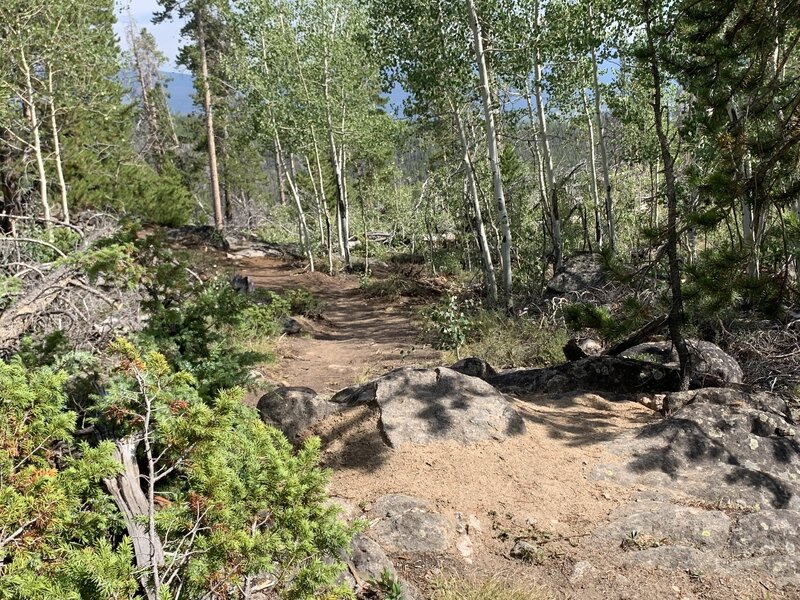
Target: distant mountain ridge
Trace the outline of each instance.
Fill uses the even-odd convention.
[[[192,75],[188,73],[168,72],[162,72],[161,74],[166,82],[166,90],[169,96],[169,106],[173,114],[182,115],[190,114],[199,108],[194,102],[193,94],[195,93]]]

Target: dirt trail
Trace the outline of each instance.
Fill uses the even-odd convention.
[[[333,277],[320,273],[313,273],[276,258],[252,258],[237,261],[238,272],[250,277],[258,287],[280,292],[292,289],[307,289],[323,302],[323,320],[302,319],[305,335],[282,337],[277,346],[279,361],[267,369],[269,380],[282,385],[310,387],[321,394],[329,394],[354,384],[363,382],[401,365],[439,363],[441,354],[420,342],[418,327],[413,323],[414,305],[405,299],[389,301],[365,296],[356,277],[344,275]]]
[[[611,551],[592,542],[591,532],[607,521],[610,513],[629,502],[642,489],[599,483],[589,477],[597,464],[612,464],[621,460],[607,451],[605,443],[655,419],[654,413],[635,402],[613,402],[596,394],[578,393],[512,399],[526,423],[526,433],[503,441],[487,441],[467,447],[449,443],[389,448],[380,434],[376,409],[359,405],[319,422],[311,431],[323,440],[323,463],[333,470],[330,492],[342,501],[352,516],[368,516],[372,503],[384,494],[399,493],[427,500],[454,523],[465,517],[476,519],[482,531],[470,536],[469,558],[453,550],[450,557],[421,560],[394,555],[398,570],[423,589],[442,574],[451,570],[482,579],[496,576],[543,592],[530,596],[582,600],[625,598],[631,600],[761,598],[761,591],[756,580],[718,576],[698,578],[687,572],[625,567],[620,549]],[[278,344],[279,362],[267,369],[271,381],[285,385],[310,387],[324,395],[376,377],[399,365],[441,365],[441,354],[420,343],[413,307],[409,302],[366,298],[355,277],[332,277],[307,271],[274,258],[238,259],[237,270],[251,277],[257,286],[276,291],[305,288],[324,302],[323,321],[302,321],[307,335],[284,337]],[[532,566],[508,557],[516,538],[542,540],[543,553]],[[590,560],[592,574],[577,582],[571,576],[578,561]]]

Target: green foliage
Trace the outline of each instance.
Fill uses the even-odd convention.
[[[248,384],[249,378],[249,368],[263,359],[264,355],[243,350],[228,332],[241,330],[246,318],[252,323],[253,315],[246,310],[253,308],[246,296],[237,292],[225,281],[215,281],[205,285],[191,286],[191,290],[172,290],[182,296],[175,303],[153,303],[150,318],[140,337],[145,343],[157,348],[166,356],[173,368],[191,373],[198,381],[201,395],[205,398],[211,398],[220,390]]]
[[[354,530],[338,519],[338,510],[326,497],[329,473],[318,468],[320,445],[318,438],[310,438],[297,453],[279,430],[263,424],[254,410],[241,404],[241,389],[220,393],[211,404],[201,400],[196,380],[187,373],[171,371],[164,356],[156,352],[140,353],[131,343],[121,340],[111,347],[117,362],[116,375],[99,407],[116,429],[148,438],[150,446],[145,448],[148,457],[154,457],[156,471],[171,475],[159,478],[157,492],[170,500],[169,506],[157,512],[157,528],[167,552],[173,549],[190,553],[191,559],[174,567],[180,572],[187,597],[201,597],[220,587],[243,584],[246,577],[267,574],[275,579],[279,597],[293,600],[319,598],[329,593],[348,598],[348,592],[335,582],[343,566],[335,557],[348,543]],[[168,598],[175,583],[164,585],[161,595]],[[179,544],[194,532],[189,549]]]
[[[134,163],[125,165],[121,168],[117,185],[123,193],[117,196],[117,208],[146,222],[173,227],[187,224],[192,216],[194,204],[190,192],[182,182],[181,174],[171,162],[166,162],[159,173],[144,163]]]
[[[632,332],[655,316],[654,311],[656,307],[640,301],[635,296],[629,296],[613,307],[596,305],[590,302],[580,302],[567,305],[562,309],[565,322],[570,329],[577,331],[585,329],[592,329],[605,341],[612,342]]]
[[[467,343],[462,349],[462,354],[482,358],[494,366],[500,368],[523,367],[542,367],[564,362],[562,349],[567,340],[567,332],[562,329],[543,326],[528,317],[513,317],[497,311],[483,310],[477,313],[473,319],[473,327]]]
[[[106,442],[95,447],[77,443],[73,435],[77,415],[65,409],[66,398],[62,390],[67,375],[47,369],[28,369],[19,361],[0,364],[0,516],[0,599],[96,598],[101,597],[132,598],[135,592],[130,544],[124,540],[114,548],[106,539],[119,533],[116,511],[101,486],[102,478],[115,475],[119,467],[112,457],[112,445]]]
[[[455,351],[456,356],[460,358],[460,350],[475,327],[474,321],[464,313],[474,307],[471,301],[461,302],[455,295],[450,295],[437,305],[424,310],[423,314],[430,322],[428,329],[433,332],[436,338],[438,348]]]
[[[399,580],[395,574],[388,569],[384,569],[381,574],[380,578],[374,581],[370,582],[373,587],[377,588],[383,595],[383,600],[404,600],[402,589]]]

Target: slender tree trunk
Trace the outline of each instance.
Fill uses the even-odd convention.
[[[590,170],[589,174],[590,180],[590,189],[593,207],[595,232],[595,239],[598,250],[602,250],[603,246],[603,231],[600,224],[599,213],[600,200],[597,185],[597,175],[595,149],[595,139],[594,128],[585,94],[582,97],[586,116],[589,139],[589,164]]]
[[[47,178],[41,142],[40,124],[35,104],[35,98],[33,86],[33,75],[24,50],[21,50],[20,54],[22,66],[26,80],[26,90],[27,96],[24,100],[31,126],[33,138],[33,147],[39,180],[40,199],[43,207],[43,216],[49,240],[52,244],[53,240],[51,213],[48,196]]]
[[[598,144],[600,151],[601,167],[604,185],[608,234],[608,246],[613,256],[616,252],[616,222],[612,197],[612,189],[610,177],[610,170],[608,161],[605,134],[605,129],[603,124],[601,96],[596,51],[592,47],[591,54],[593,69],[593,86],[595,109],[595,114],[598,130]]]
[[[62,219],[66,224],[70,224],[70,216],[68,202],[67,188],[63,171],[60,139],[56,116],[53,79],[52,71],[48,70],[48,93],[49,91],[48,103],[53,140],[54,158],[61,199]]]
[[[539,138],[541,146],[541,152],[545,170],[550,210],[551,239],[553,247],[554,272],[558,272],[563,264],[563,256],[560,218],[556,185],[554,174],[552,156],[550,149],[546,117],[542,95],[542,79],[540,53],[537,47],[535,51],[534,78],[534,96],[536,100],[540,132]]]
[[[290,152],[289,158],[291,162],[288,168],[284,167],[286,174],[286,181],[295,204],[298,215],[298,222],[300,233],[300,238],[301,246],[307,257],[310,271],[315,271],[313,247],[308,228],[304,210],[302,204],[299,190],[296,184],[296,180],[293,167],[293,156]],[[273,117],[274,136],[276,147],[280,148],[281,145],[277,129],[277,125]]]
[[[324,59],[324,76],[323,89],[325,102],[330,160],[334,175],[334,179],[337,202],[337,222],[340,240],[340,251],[346,267],[349,271],[352,266],[349,248],[349,213],[347,202],[343,168],[341,160],[343,156],[337,148],[332,119],[327,52],[327,48],[325,48],[326,55]]]
[[[672,299],[668,320],[670,336],[679,356],[681,377],[681,389],[687,389],[689,382],[690,357],[687,345],[682,333],[683,307],[681,280],[681,271],[678,256],[677,210],[678,206],[674,162],[668,139],[663,127],[664,109],[662,103],[662,85],[659,61],[652,31],[651,0],[643,0],[644,20],[651,74],[653,82],[654,96],[653,106],[656,135],[658,139],[661,157],[664,164],[665,190],[668,203],[667,250],[669,266],[669,277]]]
[[[465,179],[472,205],[472,210],[474,217],[474,227],[481,256],[484,274],[484,281],[490,301],[493,305],[497,303],[497,285],[491,253],[486,233],[475,176],[470,158],[468,142],[465,127],[460,113],[451,101],[451,106],[462,147],[463,156],[462,161]]]
[[[328,259],[329,275],[333,275],[333,234],[331,224],[330,211],[329,211],[322,167],[320,153],[315,132],[312,127],[312,136],[314,153],[319,189],[319,203],[322,208],[325,221],[326,245]]]
[[[282,152],[277,137],[274,141],[274,149],[276,160],[276,169],[278,193],[278,197],[280,205],[285,205],[287,201],[285,187],[285,177]]]
[[[218,172],[215,133],[213,117],[213,111],[208,66],[206,42],[203,26],[204,15],[200,12],[197,16],[198,45],[200,52],[201,79],[203,90],[203,101],[206,120],[206,126],[208,142],[208,156],[214,220],[214,226],[218,231],[222,231],[224,227],[222,205]]]
[[[488,75],[488,70],[483,45],[483,38],[474,0],[468,0],[469,13],[474,42],[474,50],[478,67],[490,166],[492,174],[494,196],[499,223],[502,236],[501,247],[502,279],[505,303],[510,308],[513,300],[512,293],[512,276],[511,255],[512,241],[510,224],[503,187],[497,143],[497,132],[491,102],[492,97]]]

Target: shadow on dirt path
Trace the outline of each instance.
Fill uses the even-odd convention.
[[[332,393],[354,384],[363,382],[397,367],[407,365],[434,365],[440,362],[442,354],[419,341],[419,325],[414,322],[414,304],[406,299],[394,300],[367,297],[361,289],[357,278],[349,275],[329,276],[318,272],[312,273],[303,268],[276,258],[251,258],[237,260],[235,264],[238,272],[251,278],[257,287],[279,292],[296,289],[308,290],[323,303],[322,320],[301,319],[304,333],[298,336],[285,336],[277,343],[278,363],[267,368],[267,375],[272,382],[284,385],[309,387],[321,394]]]

